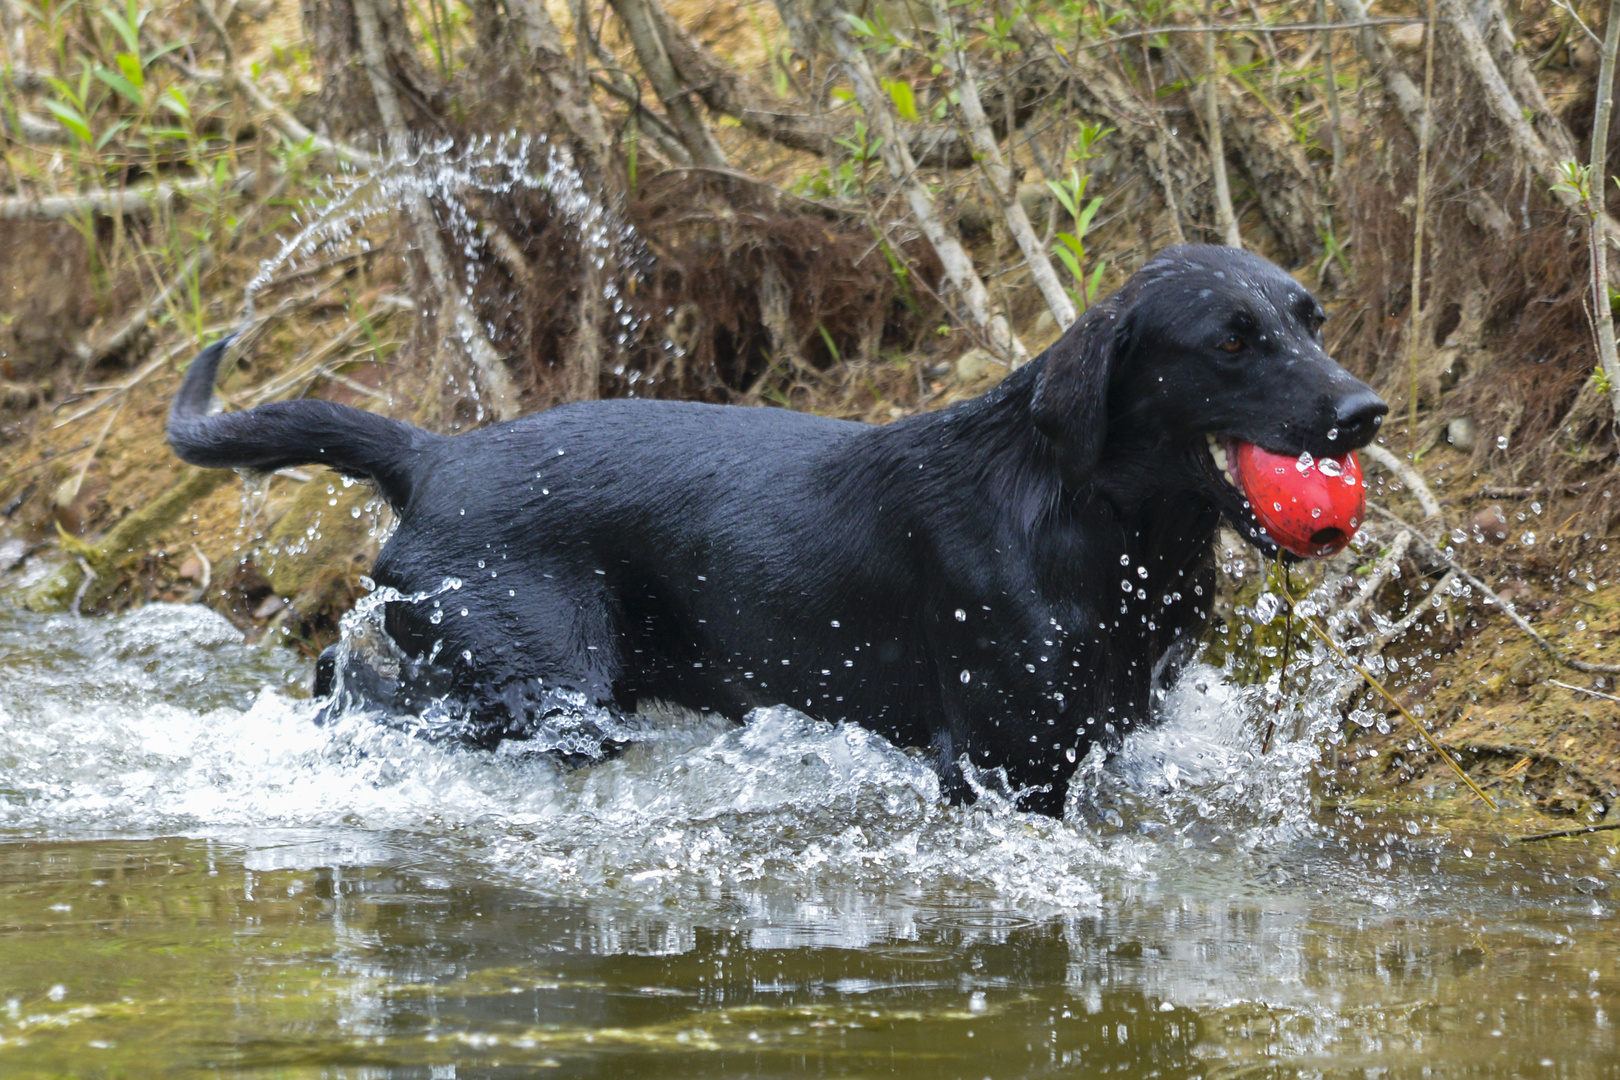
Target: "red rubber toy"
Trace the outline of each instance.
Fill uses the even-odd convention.
[[[1354,452],[1338,457],[1315,459],[1274,454],[1251,443],[1234,441],[1228,450],[1235,450],[1233,469],[1254,514],[1267,535],[1282,548],[1303,558],[1320,558],[1336,554],[1346,546],[1365,518],[1365,488],[1359,462]]]

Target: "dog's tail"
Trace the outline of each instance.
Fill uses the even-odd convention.
[[[167,422],[167,438],[178,458],[197,466],[267,472],[294,465],[323,464],[351,477],[373,481],[391,505],[401,509],[409,503],[425,450],[442,438],[406,423],[319,399],[272,402],[239,412],[209,415],[217,368],[232,338],[228,337],[207,347],[193,360],[172,403]]]

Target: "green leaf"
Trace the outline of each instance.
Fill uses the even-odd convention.
[[[1053,251],[1063,263],[1077,282],[1083,282],[1085,278],[1080,260],[1069,250],[1064,247],[1057,247]]]
[[[143,107],[145,103],[143,96],[138,88],[122,74],[98,66],[94,73],[98,79],[138,108]]]
[[[141,60],[137,55],[130,53],[121,53],[116,56],[115,60],[119,68],[132,85],[139,89],[144,89],[144,70]]]
[[[120,120],[111,126],[96,139],[94,145],[98,152],[119,133],[130,126],[130,120]]]
[[[59,122],[87,145],[93,144],[94,139],[88,122],[81,112],[71,105],[54,99],[45,102],[46,108],[56,116]]]
[[[865,37],[876,37],[876,32],[870,23],[850,12],[841,12],[845,19],[856,33]]]
[[[174,42],[152,51],[145,55],[143,62],[143,66],[150,66],[158,59],[185,46],[186,42]]]
[[[895,106],[896,110],[901,117],[909,122],[919,122],[920,118],[916,106],[916,100],[909,82],[902,80],[884,80],[883,84]]]
[[[1092,220],[1104,201],[1102,197],[1094,197],[1076,219],[1076,234],[1083,237],[1089,228]]]
[[[1064,208],[1069,214],[1071,218],[1076,217],[1078,213],[1075,203],[1066,185],[1058,181],[1046,180],[1047,185]]]
[[[1066,248],[1079,258],[1084,260],[1085,252],[1083,242],[1079,237],[1069,233],[1061,232],[1056,235],[1056,239]],[[1062,254],[1063,248],[1058,248],[1059,253]]]
[[[110,7],[103,7],[102,12],[103,17],[117,32],[129,51],[138,53],[139,49],[138,26]]]
[[[61,79],[48,75],[45,80],[68,102],[82,111],[83,103],[83,95],[76,91],[72,85]]]
[[[1095,268],[1086,285],[1086,297],[1088,304],[1097,296],[1102,276],[1107,266],[1106,260],[1101,260]]]
[[[191,114],[188,101],[183,91],[177,84],[169,88],[159,99],[159,104],[183,117],[189,118]]]
[[[841,354],[830,334],[822,323],[818,321],[817,328],[835,363],[842,363]]]

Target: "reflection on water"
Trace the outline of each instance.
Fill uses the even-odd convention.
[[[1164,705],[1169,722],[1109,765],[1084,769],[1062,824],[996,808],[945,808],[926,766],[858,728],[831,729],[784,710],[758,713],[744,729],[673,717],[655,738],[600,766],[566,773],[545,757],[436,748],[358,718],[317,729],[295,687],[306,667],[282,651],[245,647],[224,621],[201,609],[154,606],[118,620],[50,620],[0,612],[0,1076],[245,1074],[287,1077],[588,1076],[1371,1076],[1620,1076],[1613,857],[1604,839],[1525,848],[1466,824],[1411,812],[1310,810],[1311,737],[1254,754],[1251,695],[1197,667]]]

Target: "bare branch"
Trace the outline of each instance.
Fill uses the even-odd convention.
[[[973,73],[964,55],[945,0],[932,0],[935,23],[949,65],[955,77],[962,115],[971,141],[978,152],[1006,221],[1059,328],[1064,330],[1077,318],[1075,306],[1062,285],[1040,240],[1037,236],[1017,195],[1016,181],[1003,159],[983,107]]]
[[[213,177],[198,177],[178,182],[165,182],[116,191],[93,189],[69,195],[38,196],[20,195],[0,197],[0,220],[17,221],[56,221],[82,215],[103,216],[134,216],[148,214],[160,207],[167,207],[174,199],[192,196],[216,186]],[[229,190],[237,191],[251,186],[255,177],[251,171],[245,171],[234,178]]]
[[[1616,434],[1620,436],[1620,358],[1617,354],[1616,337],[1609,286],[1608,255],[1601,224],[1608,191],[1607,146],[1612,108],[1617,53],[1620,49],[1620,0],[1611,0],[1597,91],[1596,109],[1591,140],[1591,156],[1586,188],[1590,233],[1593,314],[1596,324],[1600,365],[1609,385]]]
[[[837,54],[849,73],[856,97],[874,132],[881,141],[879,149],[892,179],[901,187],[913,214],[940,259],[950,284],[967,308],[969,318],[988,335],[991,346],[1016,365],[1027,360],[1027,351],[1014,333],[1005,315],[993,305],[989,292],[959,238],[942,220],[932,193],[917,174],[917,166],[905,142],[898,135],[896,122],[865,53],[855,44],[838,13],[823,9]]]
[[[713,167],[725,167],[728,163],[723,152],[713,138],[694,105],[674,66],[650,8],[657,0],[609,0],[624,26],[641,65],[695,164]]]
[[[457,339],[461,341],[491,401],[491,410],[498,420],[517,415],[517,396],[508,371],[460,289],[456,287],[431,205],[420,189],[408,184],[403,188],[406,216],[411,223],[416,243],[441,304],[449,310]],[[366,71],[384,123],[391,155],[398,161],[408,160],[411,152],[410,136],[388,69],[379,17],[370,0],[354,0],[353,4]]]
[[[1204,35],[1206,125],[1211,171],[1214,180],[1216,216],[1224,241],[1228,246],[1239,248],[1243,246],[1232,203],[1227,175],[1218,94],[1220,74],[1217,64],[1216,32],[1212,26]],[[1205,0],[1205,21],[1213,21],[1213,0]]]

